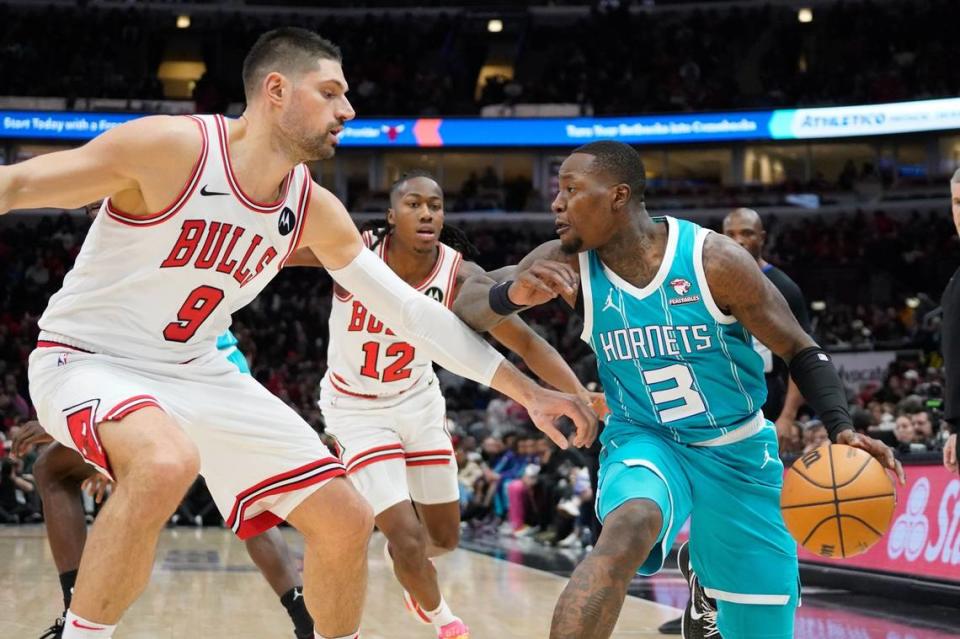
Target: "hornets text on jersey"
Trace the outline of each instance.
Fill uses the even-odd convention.
[[[756,418],[766,396],[762,359],[754,350],[752,336],[735,318],[719,310],[707,286],[702,257],[704,241],[710,231],[690,222],[667,217],[653,220],[668,226],[667,246],[661,266],[652,281],[643,288],[634,287],[604,265],[594,250],[579,254],[585,325],[582,337],[596,353],[600,377],[613,417],[603,435],[604,442],[624,428],[658,429],[675,441],[686,443],[704,442],[719,437]]]

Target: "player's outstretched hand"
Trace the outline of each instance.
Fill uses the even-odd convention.
[[[603,422],[610,411],[607,404],[604,392],[595,392],[587,391],[582,398],[587,402],[596,414],[599,421]]]
[[[955,433],[950,435],[943,449],[943,462],[945,467],[951,472],[956,473],[958,472],[957,444],[957,434]]]
[[[569,265],[562,262],[537,258],[527,269],[516,271],[514,280],[508,292],[508,296],[513,303],[523,306],[533,306],[543,304],[555,298],[559,295],[574,295],[579,285],[579,276]]]
[[[21,458],[26,455],[36,446],[47,443],[52,442],[53,438],[43,429],[39,422],[34,420],[24,424],[19,431],[13,438],[11,448],[14,457]]]
[[[112,479],[101,473],[97,472],[82,483],[82,490],[94,499],[97,504],[102,503],[104,497],[110,489],[111,492],[114,483]]]
[[[896,459],[892,450],[884,443],[871,437],[858,433],[852,430],[845,430],[838,435],[836,443],[850,446],[864,450],[870,454],[882,464],[885,468],[894,472],[898,478],[900,484],[905,486],[906,482],[905,474],[900,461]]]
[[[556,425],[557,419],[563,416],[570,418],[574,424],[576,432],[572,442],[578,447],[590,446],[596,437],[598,426],[597,416],[586,401],[573,395],[542,389],[526,407],[530,418],[538,429],[545,433],[550,439],[562,449],[568,448],[568,443],[566,438]]]

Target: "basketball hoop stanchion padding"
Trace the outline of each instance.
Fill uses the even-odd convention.
[[[893,481],[881,464],[865,451],[844,445],[830,444],[819,447],[799,458],[786,473],[781,498],[782,513],[788,530],[803,548],[821,557],[834,558],[852,557],[868,551],[889,529],[896,504],[896,493]]]

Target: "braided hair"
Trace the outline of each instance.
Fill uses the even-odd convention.
[[[460,228],[444,224],[439,237],[440,241],[461,253],[467,259],[473,259],[479,254],[478,250],[470,241],[467,235]],[[380,220],[368,220],[361,225],[360,232],[371,231],[375,239],[370,249],[375,248],[394,230],[385,217]],[[399,189],[408,181],[415,178],[426,178],[437,182],[436,177],[424,170],[416,169],[402,174],[391,186],[389,192],[391,201]]]

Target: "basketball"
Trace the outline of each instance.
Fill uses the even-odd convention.
[[[809,551],[823,557],[838,558],[852,557],[866,551],[884,535],[890,525],[896,502],[894,483],[879,462],[866,452],[849,446],[833,444],[820,447],[806,454],[795,462],[785,476],[781,499],[781,508],[787,528],[799,544]]]

